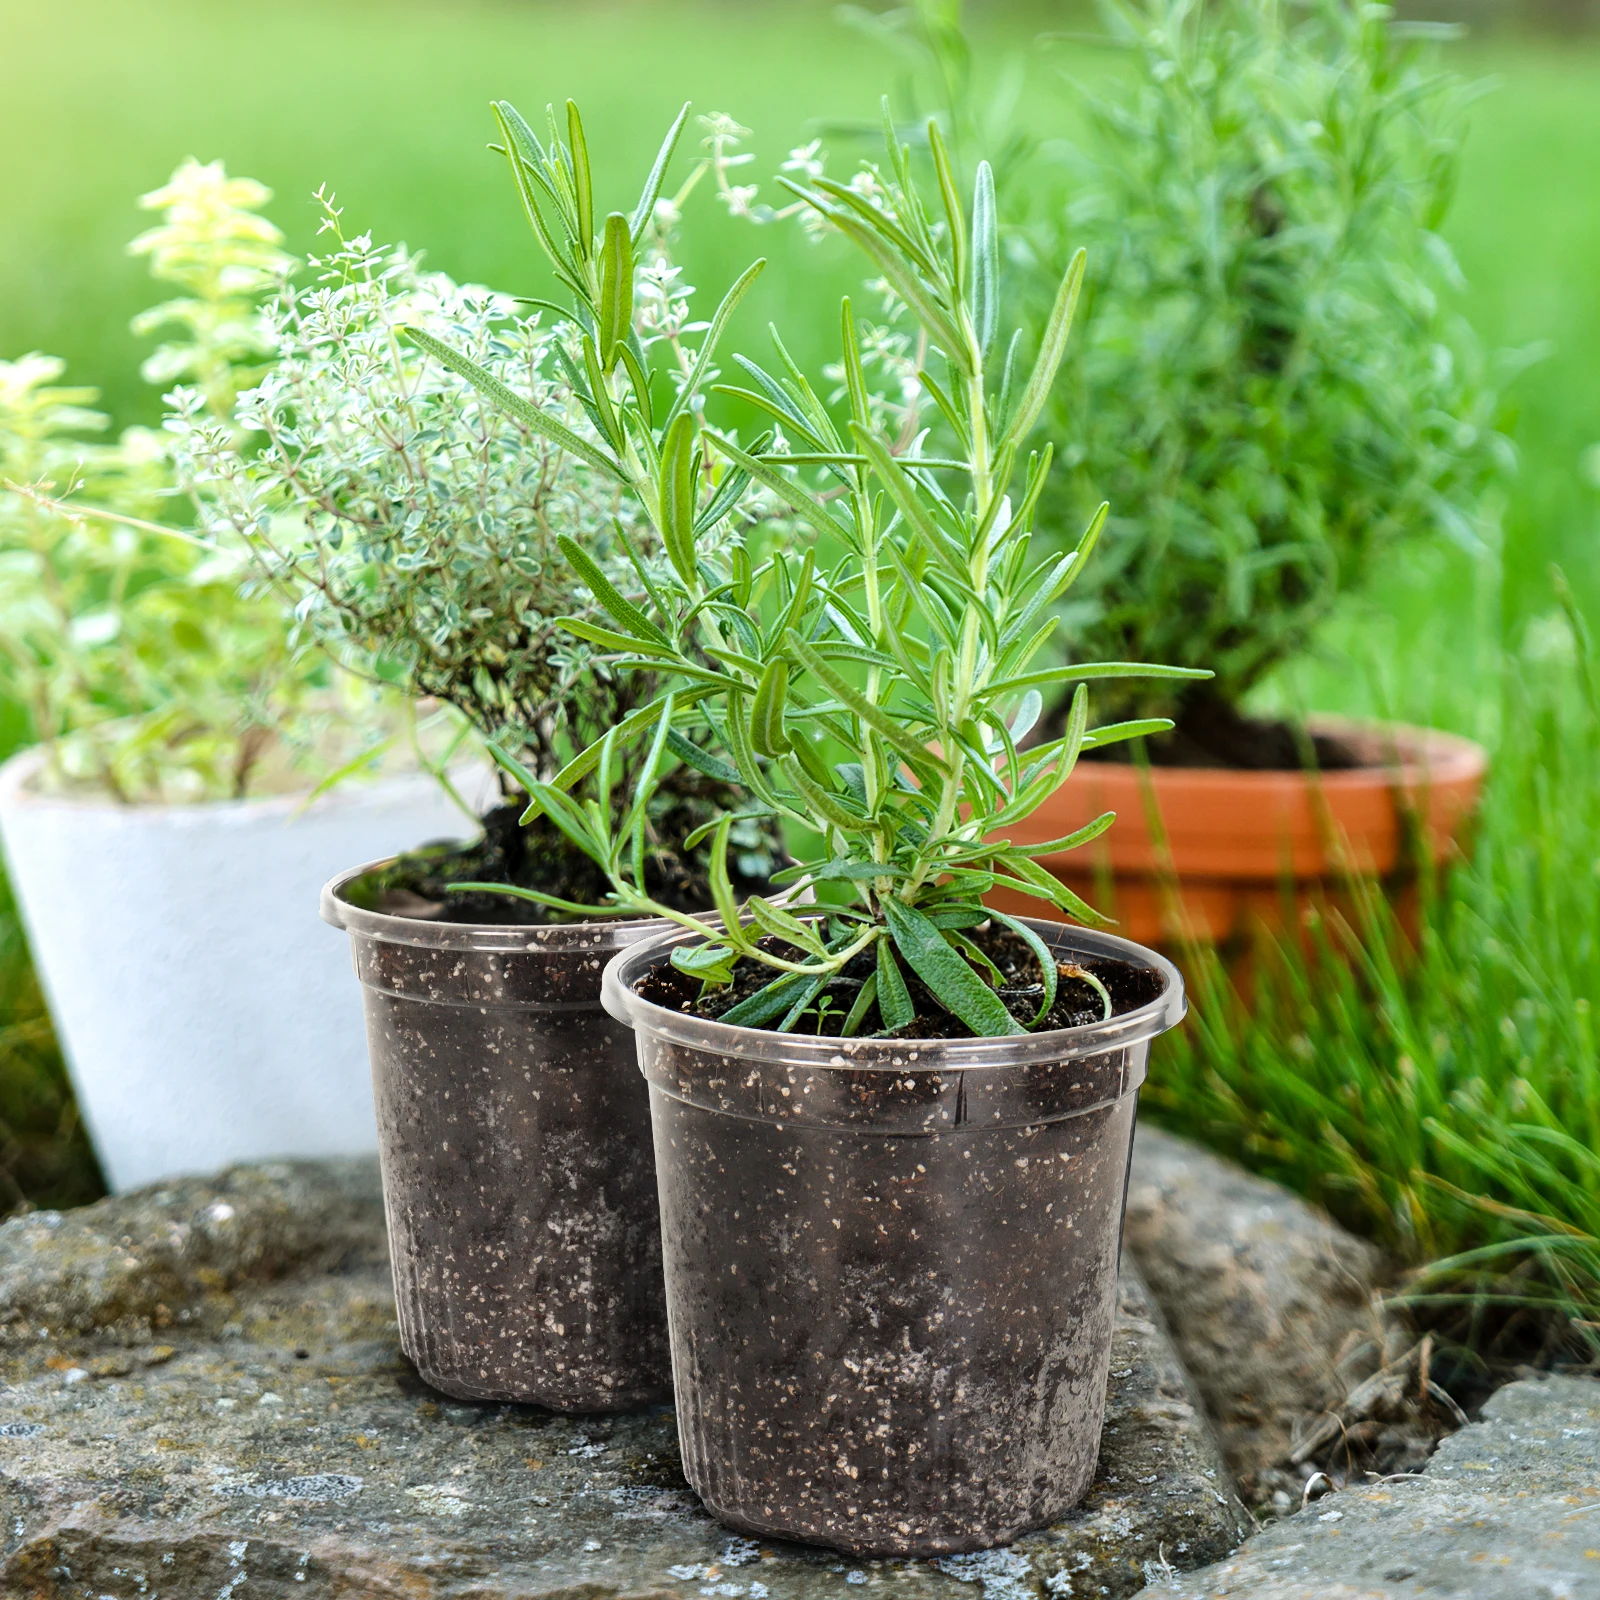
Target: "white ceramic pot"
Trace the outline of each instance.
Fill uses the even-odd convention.
[[[317,915],[321,886],[353,860],[368,860],[472,830],[431,777],[417,772],[344,786],[308,806],[297,796],[183,805],[127,806],[96,798],[58,797],[32,789],[41,755],[30,750],[0,766],[0,834],[9,873],[87,1128],[110,1186],[118,1192],[169,1176],[247,1160],[353,1153],[377,1148],[360,990],[350,981],[346,940]]]

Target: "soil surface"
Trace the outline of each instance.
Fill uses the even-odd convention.
[[[1356,749],[1335,735],[1314,732],[1286,720],[1252,717],[1220,699],[1195,696],[1182,703],[1175,716],[1176,726],[1168,733],[1141,741],[1153,766],[1188,768],[1219,768],[1243,771],[1353,770],[1365,764]],[[1133,759],[1132,740],[1085,753],[1084,759],[1127,763]],[[1059,736],[1064,730],[1065,706],[1055,713],[1038,736],[1041,742]]]
[[[985,953],[1007,981],[996,991],[1012,1015],[1033,1033],[1089,1025],[1105,1018],[1104,1004],[1097,990],[1060,963],[1056,999],[1046,1017],[1033,1021],[1045,994],[1035,954],[1019,936],[993,923],[967,932],[967,937]],[[736,965],[732,984],[701,994],[702,982],[663,962],[638,984],[639,996],[655,1004],[714,1020],[773,981],[775,969],[747,956]],[[912,1023],[890,1034],[875,1001],[855,1029],[857,1037],[936,1038],[961,1039],[975,1036],[965,1023],[948,1011],[930,989],[902,962],[902,971],[917,1014]],[[855,957],[787,1031],[837,1037],[863,984],[877,969],[871,952]],[[1100,981],[1112,999],[1112,1015],[1120,1015],[1151,1002],[1161,991],[1156,972],[1112,959],[1095,958],[1080,964]],[[804,951],[768,936],[759,941],[761,948],[790,960],[804,960]],[[766,1028],[776,1032],[778,1018]]]
[[[533,889],[579,904],[603,904],[611,886],[597,864],[577,850],[544,815],[521,825],[526,799],[518,795],[482,817],[483,838],[468,845],[427,845],[399,856],[390,866],[361,880],[357,903],[368,909],[447,922],[542,926],[574,919],[560,912],[520,898],[483,891],[459,892],[447,888],[452,882],[491,882]],[[655,898],[674,909],[694,912],[712,906],[706,847],[686,854],[677,843],[717,814],[715,798],[707,794],[679,795],[653,825],[655,838],[647,854],[646,885]],[[730,860],[730,876],[739,895],[769,890],[769,875],[783,859],[781,841],[759,821],[737,824]]]

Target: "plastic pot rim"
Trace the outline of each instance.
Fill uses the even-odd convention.
[[[647,925],[609,960],[602,977],[601,1001],[614,1019],[693,1050],[768,1063],[779,1060],[815,1068],[897,1072],[1010,1068],[1033,1062],[1058,1062],[1097,1055],[1149,1040],[1179,1024],[1187,1010],[1183,978],[1175,965],[1157,952],[1130,940],[1063,922],[1021,918],[1061,954],[1115,959],[1156,972],[1163,981],[1162,992],[1143,1006],[1101,1022],[1043,1032],[969,1039],[854,1039],[786,1033],[710,1020],[660,1006],[637,995],[634,985],[677,946],[707,937],[678,927],[653,935]]]
[[[352,882],[399,859],[392,856],[370,861],[337,874],[321,890],[320,911],[323,921],[348,932],[403,946],[443,950],[491,952],[547,951],[554,954],[575,951],[617,952],[668,926],[662,919],[601,919],[554,924],[479,924],[412,917],[358,907],[344,897]]]

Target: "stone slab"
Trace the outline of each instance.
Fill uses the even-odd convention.
[[[1104,1441],[1095,1485],[1078,1511],[1007,1550],[931,1563],[851,1561],[832,1552],[736,1538],[704,1513],[682,1477],[670,1408],[617,1417],[567,1417],[528,1407],[456,1403],[424,1386],[399,1351],[374,1169],[359,1162],[254,1167],[107,1201],[55,1219],[35,1215],[0,1227],[0,1593],[40,1600],[320,1600],[363,1595],[448,1600],[677,1596],[724,1600],[799,1600],[864,1592],[958,1600],[965,1584],[986,1600],[1133,1595],[1157,1572],[1215,1561],[1250,1527],[1137,1274],[1123,1276]]]
[[[1287,1458],[1300,1433],[1322,1413],[1336,1408],[1354,1385],[1381,1364],[1394,1332],[1374,1303],[1387,1269],[1381,1253],[1290,1192],[1172,1134],[1141,1124],[1136,1137],[1124,1238],[1172,1330],[1177,1353],[1214,1425],[1225,1457],[1247,1497],[1264,1498],[1278,1479],[1270,1470]]]
[[[1145,1590],[1141,1600],[1537,1600],[1600,1600],[1600,1381],[1558,1376],[1514,1382],[1490,1397],[1479,1420],[1444,1440],[1422,1474],[1331,1494],[1252,1537],[1236,1555],[1185,1576],[1164,1577]]]

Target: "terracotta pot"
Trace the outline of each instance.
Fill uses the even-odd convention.
[[[1167,944],[1193,937],[1225,943],[1247,933],[1255,921],[1281,927],[1290,906],[1301,912],[1353,874],[1381,878],[1398,894],[1415,875],[1418,848],[1437,864],[1461,855],[1488,762],[1484,748],[1460,736],[1402,725],[1360,725],[1319,717],[1311,725],[1356,747],[1367,765],[1323,773],[1182,768],[1140,769],[1130,764],[1084,761],[1050,800],[1009,835],[1026,844],[1067,835],[1107,810],[1117,813],[1117,823],[1089,847],[1039,859],[1091,904],[1117,918],[1117,932],[1138,942]],[[1000,909],[1036,914],[1040,902],[999,890],[989,900]]]

